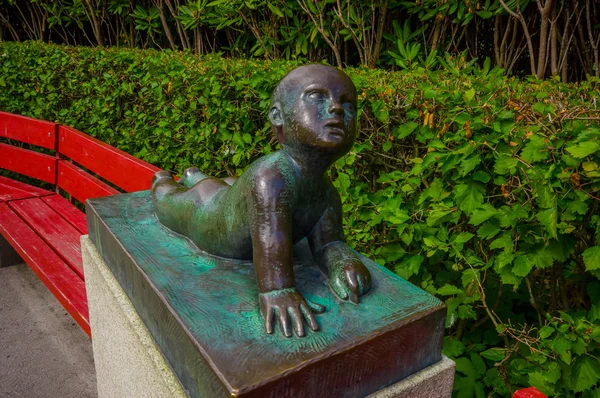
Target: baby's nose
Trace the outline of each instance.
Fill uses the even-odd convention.
[[[340,101],[332,100],[329,107],[329,112],[332,113],[340,115],[343,115],[344,111],[344,109]]]

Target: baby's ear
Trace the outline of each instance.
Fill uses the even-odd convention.
[[[279,105],[273,105],[269,111],[269,118],[273,129],[279,142],[283,144],[284,143],[283,126],[284,122],[282,113]]]
[[[270,108],[269,112],[269,116],[271,124],[275,127],[276,126],[282,126],[283,124],[283,120],[282,116],[281,111],[278,105],[275,105]]]

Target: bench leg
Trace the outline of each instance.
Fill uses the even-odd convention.
[[[0,268],[23,263],[25,262],[21,258],[8,242],[4,238],[1,234],[0,237]]]

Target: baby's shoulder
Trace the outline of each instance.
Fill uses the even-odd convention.
[[[246,179],[257,189],[262,190],[287,190],[293,188],[296,178],[293,166],[286,155],[279,151],[277,151],[261,158],[254,162],[247,170],[244,174],[247,174]]]

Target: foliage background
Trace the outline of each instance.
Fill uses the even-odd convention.
[[[532,385],[554,397],[600,397],[600,218],[598,208],[600,200],[599,79],[592,78],[577,84],[508,78],[488,64],[463,70],[460,66],[437,72],[391,72],[354,67],[346,69],[359,91],[360,134],[353,150],[330,171],[342,196],[347,239],[353,247],[446,302],[448,313],[444,353],[457,362],[456,397],[507,396],[517,388]],[[31,43],[0,43],[0,109],[70,125],[163,168],[179,171],[194,164],[215,177],[238,174],[254,159],[277,148],[265,117],[272,90],[281,77],[299,63],[279,61],[224,60],[216,56],[199,57],[186,53],[56,46]]]
[[[35,40],[74,45],[120,46],[150,48],[188,49],[199,54],[221,53],[227,56],[259,57],[271,60],[280,59],[319,62],[327,59],[330,64],[340,66],[356,65],[397,69],[444,69],[448,63],[484,62],[488,57],[493,65],[519,75],[560,76],[563,82],[583,80],[589,75],[600,77],[600,2],[593,0],[157,0],[0,0],[0,40]]]

